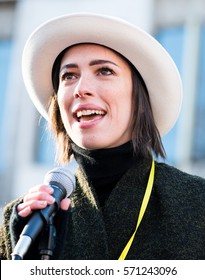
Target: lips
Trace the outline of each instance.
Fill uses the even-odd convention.
[[[101,108],[88,105],[84,106],[81,105],[73,110],[73,117],[79,122],[86,122],[98,119],[102,117],[106,114],[106,111]]]

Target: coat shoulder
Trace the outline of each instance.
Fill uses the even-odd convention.
[[[173,183],[187,183],[195,185],[199,185],[199,184],[205,187],[205,178],[192,174],[185,172],[173,166],[169,165],[165,163],[160,162],[156,162],[156,177],[163,178],[169,181],[173,181]]]

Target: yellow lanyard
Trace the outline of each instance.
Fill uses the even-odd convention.
[[[119,260],[125,260],[126,257],[134,239],[136,233],[143,217],[147,207],[150,197],[153,185],[154,180],[154,176],[155,168],[154,160],[152,158],[152,164],[150,173],[146,189],[142,203],[139,214],[137,222],[136,228],[130,239],[122,252],[119,258]]]

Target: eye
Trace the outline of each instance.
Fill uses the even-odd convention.
[[[114,72],[114,71],[108,67],[103,67],[98,70],[98,71],[100,75],[105,76],[109,76],[115,73]]]
[[[62,72],[60,79],[61,77],[61,81],[66,81],[73,80],[77,78],[77,75],[75,73],[69,72],[64,72],[63,74]]]

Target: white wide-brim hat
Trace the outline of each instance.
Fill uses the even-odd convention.
[[[70,14],[54,18],[46,22],[39,27],[30,35],[23,51],[22,66],[23,77],[26,88],[34,104],[39,112],[49,121],[47,112],[49,100],[54,91],[52,84],[52,67],[57,56],[66,48],[73,45],[81,43],[94,43],[106,46],[120,53],[130,61],[139,71],[147,87],[156,124],[161,136],[168,132],[172,128],[178,117],[180,111],[182,100],[182,89],[181,80],[176,66],[172,59],[165,49],[150,35],[141,29],[121,19],[102,15],[81,13],[77,14]]]

